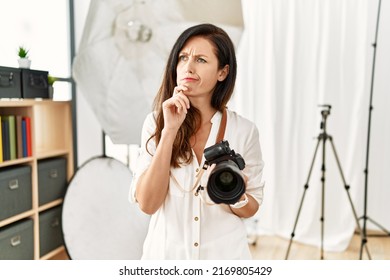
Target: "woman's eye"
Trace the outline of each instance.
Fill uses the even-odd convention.
[[[198,58],[197,61],[201,63],[206,63],[206,60],[202,58]]]
[[[183,55],[180,55],[179,57],[179,61],[186,61],[187,60],[187,56]]]

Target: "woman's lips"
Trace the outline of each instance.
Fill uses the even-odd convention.
[[[184,78],[182,80],[186,82],[192,82],[197,81],[197,79],[189,77]]]

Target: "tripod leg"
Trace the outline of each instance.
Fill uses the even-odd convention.
[[[380,229],[384,232],[389,236],[390,236],[390,232],[385,228],[377,222],[372,219],[368,217],[367,216],[367,220],[369,220],[369,221]],[[383,236],[385,236],[384,234]]]
[[[288,247],[285,258],[286,261],[288,258],[292,243],[293,239],[295,235],[295,232],[300,214],[303,204],[306,193],[307,190],[309,186],[308,184],[310,179],[314,164],[319,145],[320,143],[321,138],[319,135],[318,139],[314,153],[311,164],[306,182],[304,186],[304,191],[302,195],[302,196],[298,210],[291,235]]]
[[[360,259],[362,259],[362,252],[364,246],[368,257],[371,261],[371,256],[368,249],[366,245],[367,240],[365,235],[361,229],[359,222],[358,216],[352,201],[351,196],[349,191],[350,187],[346,182],[341,166],[333,141],[332,137],[330,135],[329,138],[332,148],[337,164],[347,195],[352,209],[353,215],[355,219],[356,225],[360,233],[361,240],[362,244],[360,252]]]
[[[320,255],[320,259],[323,260],[324,258],[324,230],[325,222],[324,218],[325,208],[325,184],[326,164],[326,142],[327,138],[328,138],[326,133],[321,134],[323,138],[322,155],[321,176],[321,191],[322,193],[321,198],[322,196],[321,203],[321,216],[320,220],[321,224],[321,240]]]

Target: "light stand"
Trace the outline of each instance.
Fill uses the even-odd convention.
[[[323,248],[324,234],[324,219],[325,199],[326,163],[325,159],[326,151],[326,142],[328,139],[331,144],[332,150],[335,157],[340,174],[347,194],[357,226],[360,231],[361,232],[359,223],[355,208],[352,201],[349,191],[350,186],[346,183],[345,179],[339,160],[338,156],[335,149],[332,136],[328,135],[326,130],[327,118],[330,114],[331,105],[321,105],[320,106],[326,108],[321,111],[322,119],[320,127],[322,131],[317,138],[318,139],[311,164],[306,182],[304,186],[304,191],[300,203],[294,225],[286,255],[285,259],[287,260],[288,258],[298,221],[303,204],[307,189],[309,188],[309,182],[313,168],[318,149],[321,142],[322,142],[322,158],[321,173],[322,191],[321,212],[321,216],[320,220],[321,224],[321,252],[320,256],[322,261],[324,258],[323,254],[324,250]],[[368,251],[368,248],[366,248],[367,253],[370,259],[371,258]],[[362,239],[364,237],[361,235]]]
[[[385,237],[390,236],[390,232],[378,223],[373,220],[367,216],[368,179],[369,152],[370,144],[371,119],[373,107],[372,105],[373,97],[373,91],[375,67],[377,43],[379,24],[381,5],[381,0],[379,0],[376,27],[375,40],[372,45],[374,49],[373,54],[372,72],[371,79],[370,99],[369,104],[368,130],[367,135],[367,142],[365,168],[364,172],[365,174],[364,197],[364,211],[363,216],[358,219],[363,219],[363,231],[361,234],[363,237],[361,242],[360,255],[360,259],[362,259],[363,252],[363,248],[367,246],[367,239],[366,224],[368,219],[370,221],[379,228],[387,234],[385,235],[378,235],[376,236]]]

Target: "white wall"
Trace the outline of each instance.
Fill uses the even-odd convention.
[[[389,173],[390,161],[390,81],[389,77],[390,69],[390,0],[382,0],[382,2],[376,56],[375,76],[373,92],[373,106],[371,126],[370,155],[369,160],[368,203],[367,207],[368,217],[390,230],[390,219],[388,215],[390,209],[388,202],[390,195],[390,177]],[[373,1],[370,6],[371,26],[369,26],[372,36],[372,42],[374,42],[376,23],[378,1]],[[371,69],[373,57],[372,58],[374,47],[368,58],[370,62],[370,74],[369,79],[371,85]],[[368,90],[366,99],[367,115],[369,110],[369,92]],[[378,229],[370,222],[368,222],[368,227]],[[367,128],[368,120],[360,125]],[[365,152],[367,147],[362,147]],[[363,192],[361,199],[363,203]],[[361,173],[364,176],[362,168]]]
[[[90,107],[86,101],[81,91],[77,88],[77,132],[78,140],[77,138],[78,152],[78,166],[82,165],[84,162],[93,157],[102,155],[102,129]],[[90,1],[75,1],[75,27],[76,49],[76,54],[81,39],[85,21],[87,16]]]

